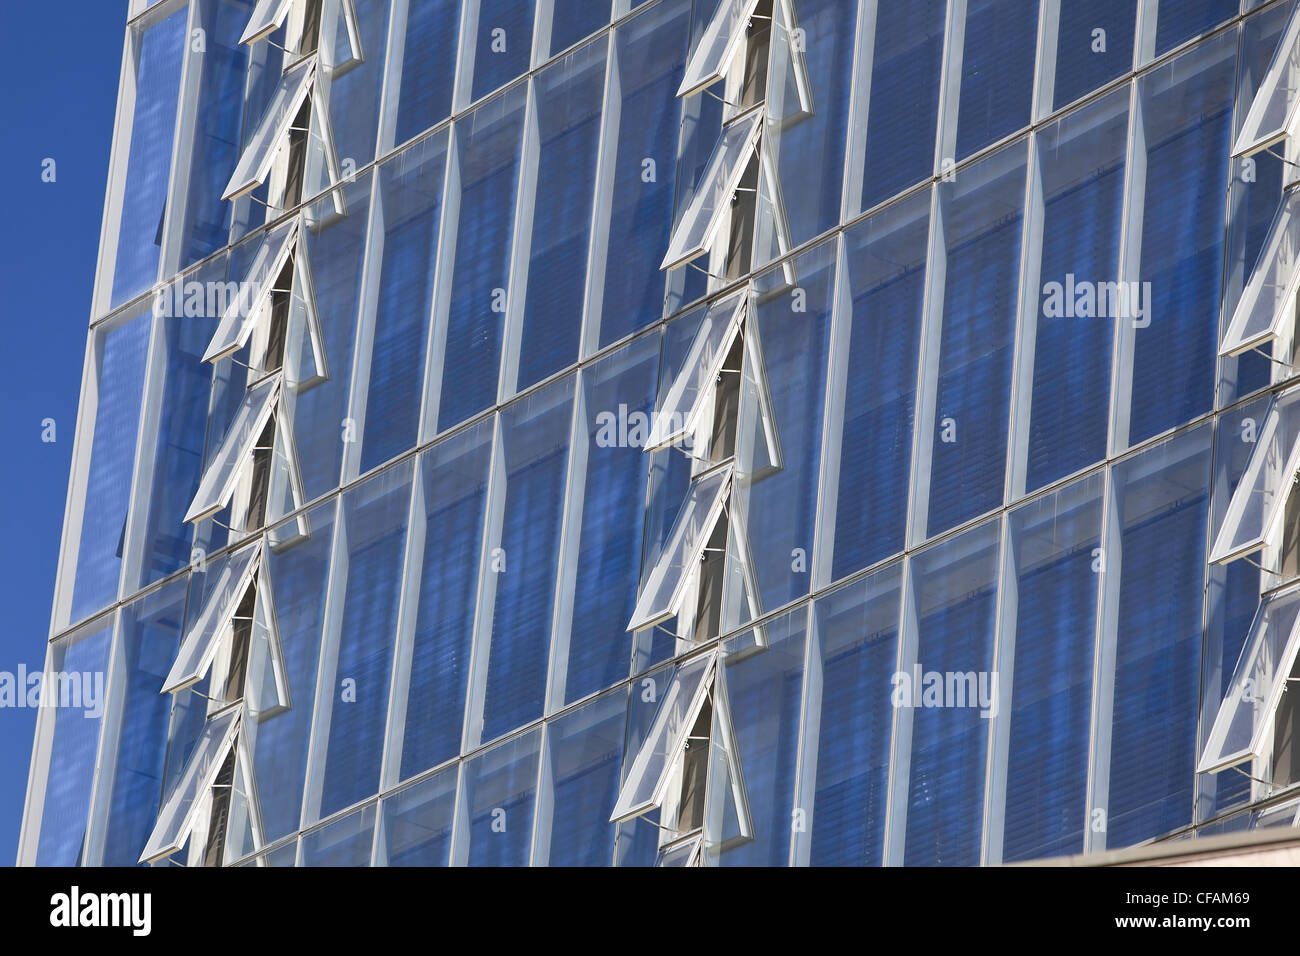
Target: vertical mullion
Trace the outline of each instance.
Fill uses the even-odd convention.
[[[788,863],[792,866],[810,866],[811,849],[822,712],[823,674],[820,636],[814,602],[809,601],[806,607],[805,646],[799,722],[797,729],[794,813],[800,815],[802,826],[796,826],[795,820],[788,821],[791,828],[791,842]]]
[[[125,176],[128,164],[138,82],[138,67],[144,32],[143,24],[136,23],[127,27],[119,83],[113,140],[110,152],[95,279],[92,291],[91,321],[110,311],[113,278],[115,274],[120,222],[125,196]]]
[[[121,741],[120,731],[122,715],[126,666],[122,630],[123,611],[114,611],[107,672],[104,683],[106,700],[103,716],[101,720],[89,801],[84,844],[85,849],[81,866],[101,866],[106,833],[105,829],[114,776],[106,770],[115,764],[117,751]]]
[[[300,829],[318,821],[335,689],[334,684],[336,673],[348,560],[346,518],[340,496],[334,500],[334,527],[331,545],[331,558],[327,581],[315,694],[303,791]]]
[[[1130,85],[1130,115],[1123,201],[1124,216],[1121,227],[1118,279],[1122,288],[1140,279],[1141,240],[1143,229],[1147,167],[1145,116],[1139,81]],[[1115,322],[1115,335],[1112,365],[1110,420],[1110,456],[1121,454],[1129,445],[1131,403],[1134,367],[1134,326],[1132,321],[1122,319]]]
[[[885,817],[883,865],[902,865],[904,860],[908,802],[910,785],[912,731],[914,708],[909,706],[894,707],[891,737],[891,755],[889,763]],[[911,674],[918,659],[919,629],[919,610],[915,583],[913,579],[915,562],[912,557],[904,561],[900,587],[901,601],[896,673]]]
[[[546,721],[538,734],[539,747],[537,776],[534,792],[533,826],[530,844],[530,865],[536,867],[547,866],[550,857],[551,829],[554,806],[554,771],[550,754],[550,739],[552,724]]]
[[[1053,112],[1059,40],[1059,20],[1062,0],[1042,0],[1039,17],[1037,73],[1033,94],[1032,119],[1036,123]]]
[[[399,782],[408,701],[411,663],[419,602],[426,539],[425,502],[423,484],[423,458],[417,457],[412,464],[412,486],[408,512],[405,548],[400,585],[396,634],[394,648],[384,749],[381,761],[380,792],[390,789]]]
[[[1009,431],[1005,472],[1004,502],[1010,504],[1025,496],[1037,333],[1040,305],[1041,262],[1045,223],[1045,180],[1039,138],[1036,134],[1029,137],[1026,165],[1026,185],[1023,204],[1019,273],[1018,319],[1014,342],[1011,405],[1009,413]]]
[[[995,710],[988,718],[990,726],[986,762],[986,786],[984,794],[981,865],[1000,865],[1003,860],[1011,714],[1013,695],[1015,650],[1018,623],[1019,583],[1016,567],[1018,541],[1013,540],[1013,531],[1008,513],[1004,512],[1001,518],[1000,567],[1000,580],[997,593],[996,628],[992,674],[996,682]]]
[[[466,753],[475,749],[482,743],[484,701],[492,635],[496,594],[497,574],[492,568],[494,550],[500,546],[507,484],[504,444],[504,425],[498,413],[495,423],[476,599],[475,617],[470,658],[461,752]]]
[[[810,563],[811,591],[816,592],[830,584],[840,483],[840,471],[853,312],[852,295],[848,276],[847,247],[842,232],[837,238],[837,263],[828,352],[828,370],[824,401],[825,412],[824,416],[817,492],[818,512],[814,532],[814,540]]]
[[[582,529],[581,520],[585,503],[586,474],[590,449],[587,423],[589,419],[586,398],[586,371],[574,376],[576,393],[573,403],[564,498],[559,541],[559,556],[553,605],[550,655],[544,712],[549,715],[563,708],[567,694],[567,674],[573,624],[573,611]]]
[[[409,0],[393,0],[388,17],[388,33],[384,74],[381,80],[381,89],[379,109],[379,122],[375,153],[375,157],[382,157],[394,148],[397,115],[400,99],[400,85],[403,71]]]
[[[195,0],[189,7],[180,80],[176,119],[173,132],[172,162],[164,214],[162,247],[160,251],[158,280],[166,279],[180,269],[184,220],[188,204],[190,172],[198,123],[198,104],[201,78],[205,65],[206,53],[196,55],[192,46],[197,30],[203,29],[199,23],[200,0]]]
[[[477,32],[480,3],[476,0],[461,0],[460,7],[459,50],[453,87],[452,114],[456,115],[462,112],[471,102],[476,49],[475,44],[475,36]]]
[[[956,138],[959,106],[967,5],[967,0],[949,0],[940,85],[939,114],[937,128],[934,174],[942,174],[955,163]]]
[[[840,221],[845,222],[861,212],[865,170],[866,142],[873,74],[876,25],[880,0],[861,0],[856,25],[854,66],[851,74],[844,173]]]
[[[1097,599],[1096,643],[1092,678],[1092,736],[1088,769],[1084,851],[1092,853],[1106,849],[1110,767],[1120,581],[1123,557],[1121,528],[1122,492],[1117,487],[1113,468],[1105,468],[1104,473],[1104,490],[1101,541],[1102,574]],[[1094,827],[1094,816],[1099,810],[1101,814],[1101,830]]]
[[[505,403],[517,390],[522,329],[527,293],[536,196],[540,161],[540,125],[536,80],[528,79],[524,127],[508,268],[498,391],[498,403]]]
[[[444,162],[444,177],[435,265],[430,320],[430,332],[425,359],[423,398],[418,439],[419,445],[428,442],[437,434],[447,334],[450,317],[450,304],[460,215],[461,181],[459,154],[460,122],[448,127],[446,155]]]
[[[617,45],[614,29],[608,35],[602,124],[596,159],[595,191],[589,236],[580,351],[580,358],[586,358],[598,350],[608,256],[608,242],[612,214],[613,192],[622,104]]]
[[[373,343],[377,318],[377,306],[384,254],[385,234],[384,192],[381,185],[381,170],[376,168],[371,175],[366,247],[363,254],[357,321],[352,360],[352,370],[346,417],[346,421],[351,423],[350,439],[343,442],[340,484],[346,484],[355,479],[360,472],[361,450],[364,440]]]
[[[946,279],[947,255],[945,219],[949,200],[941,184],[931,189],[931,209],[924,295],[923,300],[921,346],[918,367],[916,409],[912,440],[913,456],[910,477],[906,546],[912,547],[924,541],[927,536],[930,484],[933,461],[934,430],[937,400]]]

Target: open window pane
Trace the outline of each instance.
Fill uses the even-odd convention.
[[[269,173],[278,147],[284,142],[295,117],[307,98],[315,75],[315,59],[311,58],[285,73],[262,119],[248,143],[227,185],[222,198],[226,200],[236,199],[261,185]]]
[[[175,789],[161,811],[149,840],[140,857],[140,862],[151,862],[179,850],[186,841],[197,814],[229,753],[239,726],[239,709],[233,709],[208,721]]]
[[[293,0],[259,0],[240,41],[244,44],[249,44],[269,35],[283,24]]]
[[[258,544],[235,554],[227,561],[194,626],[184,638],[175,661],[164,683],[162,693],[173,693],[189,686],[201,678],[211,664],[218,639],[229,625],[260,563],[261,549]]]
[[[1271,723],[1292,668],[1300,641],[1300,586],[1268,596],[1261,603],[1227,693],[1222,702],[1198,766],[1198,772],[1213,772],[1225,769],[1260,754],[1264,737]]]
[[[682,868],[698,865],[698,853],[701,842],[701,836],[697,835],[691,839],[661,852],[656,866],[663,868]]]
[[[659,804],[677,756],[681,751],[707,697],[716,656],[712,654],[691,660],[681,667],[668,687],[650,730],[629,771],[610,820],[617,822],[639,815]]]
[[[687,65],[684,77],[677,93],[679,97],[688,96],[703,89],[722,77],[745,37],[749,21],[757,5],[757,0],[722,0]]]
[[[628,630],[637,630],[663,621],[675,615],[690,573],[698,565],[714,527],[723,509],[731,482],[732,469],[728,466],[697,479],[692,485],[678,515],[660,558],[648,575]]]
[[[1300,89],[1300,7],[1292,12],[1286,29],[1251,106],[1242,129],[1233,147],[1233,158],[1255,152],[1271,145],[1285,136],[1300,98],[1297,94]]]
[[[280,376],[276,375],[267,379],[248,390],[232,424],[203,477],[185,518],[186,522],[193,522],[220,511],[228,503],[243,465],[250,461],[253,448],[275,409],[280,391]]]
[[[1245,473],[1234,493],[1211,553],[1211,563],[1226,562],[1256,550],[1269,538],[1283,514],[1285,504],[1292,485],[1292,478],[1300,464],[1300,389],[1292,389],[1276,399],[1269,412]]]
[[[1226,356],[1246,351],[1273,338],[1289,314],[1300,273],[1296,266],[1297,253],[1300,249],[1300,190],[1292,190],[1280,207],[1272,223],[1264,246],[1236,308],[1220,348],[1220,354]]]
[[[685,213],[673,233],[667,253],[660,269],[672,268],[705,252],[711,243],[721,222],[722,214],[730,208],[730,201],[757,146],[762,124],[762,113],[759,111],[725,129],[706,166],[699,185]]]
[[[747,295],[743,290],[713,304],[704,317],[682,369],[670,387],[666,397],[657,414],[644,450],[651,451],[673,443],[694,430],[700,413],[739,331],[744,317]]]
[[[292,251],[298,235],[298,220],[294,219],[279,226],[266,234],[243,281],[234,296],[227,296],[226,306],[216,332],[203,357],[205,362],[214,362],[236,352],[246,344],[258,317],[266,312],[265,306],[275,280],[279,275]]]

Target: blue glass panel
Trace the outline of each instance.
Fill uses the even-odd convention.
[[[815,866],[881,865],[883,857],[893,710],[887,688],[897,666],[897,644],[902,564],[895,564],[820,598],[814,607],[819,653],[813,659],[821,672],[821,710],[813,710],[815,702],[810,696],[808,720],[818,719],[815,794],[808,822],[811,833],[810,863]]]
[[[395,142],[401,144],[443,120],[451,113],[461,5],[459,0],[411,0],[408,8],[404,50],[398,99]]]
[[[110,603],[117,597],[132,479],[151,319],[148,308],[106,334],[94,334],[94,358],[97,368],[93,434],[89,452],[89,471],[85,493],[70,620],[77,621]]]
[[[1053,99],[1054,108],[1059,108],[1100,87],[1131,70],[1134,56],[1134,35],[1138,0],[1091,0],[1087,3],[1065,3],[1060,5],[1057,28],[1055,85]]]
[[[320,815],[324,817],[377,792],[384,739],[409,506],[412,468],[409,460],[346,492],[341,501],[348,560],[342,585],[342,608],[334,686],[337,690],[330,719]]]
[[[484,522],[493,428],[489,419],[432,448],[421,457],[424,522],[424,546],[412,654],[400,776],[406,778],[457,755],[460,750]]]
[[[409,148],[379,168],[379,183],[383,212],[382,257],[362,440],[361,471],[365,472],[414,446],[417,442],[428,332],[431,323],[433,287],[447,142],[445,133],[438,133]]]
[[[756,319],[781,449],[781,468],[752,475],[734,501],[745,508],[745,522],[762,609],[774,609],[809,592],[811,584],[807,561],[797,561],[796,548],[806,557],[812,554],[816,514],[831,305],[834,297],[836,244],[828,241],[793,260],[799,284],[793,289],[783,290],[785,270],[780,267],[754,280],[760,294],[782,291],[758,306]],[[751,434],[755,446],[762,448],[759,409],[742,398],[740,429]],[[756,462],[741,461],[740,468],[752,472]]]
[[[990,712],[981,705],[993,699],[992,666],[996,611],[998,528],[992,521],[952,538],[912,559],[919,634],[918,655],[913,672],[896,677],[893,700],[908,703],[900,693],[905,683],[911,690],[911,754],[904,865],[976,866],[980,859],[986,755]]]
[[[1221,23],[1236,16],[1238,12],[1238,0],[1160,0],[1160,8],[1156,23],[1156,37],[1155,54],[1159,56],[1186,40],[1208,32]]]
[[[238,42],[252,10],[251,0],[204,0],[197,6],[196,21],[205,32],[205,51],[202,55],[196,116],[203,117],[195,126],[195,137],[182,237],[182,267],[194,263],[225,245],[229,240],[231,205],[221,198],[230,175],[238,162],[244,89],[249,48]],[[191,64],[201,62],[196,55]]]
[[[644,440],[655,399],[660,349],[657,336],[638,339],[590,368],[584,377],[587,441],[577,562],[569,638],[565,702],[572,702],[624,679],[628,673],[631,637],[625,630],[635,606],[643,540],[642,528],[649,474],[648,461],[637,440]]]
[[[331,129],[340,163],[351,160],[355,170],[374,160],[379,120],[379,108],[387,45],[389,0],[354,0],[364,61],[341,75],[329,78],[328,95]],[[346,43],[336,43],[339,50],[347,49]],[[340,22],[338,29],[340,37],[344,28]]]
[[[549,50],[552,55],[565,49],[609,23],[613,0],[554,0]]]
[[[480,0],[475,45],[474,73],[471,97],[476,100],[528,71],[531,51],[534,8],[534,0]]]
[[[116,690],[121,711],[112,746],[102,760],[112,787],[107,819],[104,825],[105,842],[102,866],[135,866],[157,819],[162,794],[164,766],[172,708],[172,695],[160,693],[183,637],[187,580],[179,578],[125,609],[117,657],[121,682]]]
[[[283,550],[270,549],[264,558],[269,573],[279,635],[284,653],[292,707],[257,724],[254,759],[260,809],[266,842],[271,842],[299,829],[325,607],[336,504],[336,499],[305,513],[312,535]],[[191,616],[196,614],[193,593],[190,600]],[[337,686],[330,693],[337,695]]]
[[[500,421],[504,448],[505,501],[497,556],[505,570],[493,570],[496,590],[484,704],[482,741],[487,741],[541,716],[546,680],[572,410],[574,380],[571,376],[530,395],[502,413]]]
[[[1124,847],[1192,823],[1202,631],[1202,601],[1205,583],[1205,538],[1211,455],[1211,430],[1207,424],[1153,447],[1115,467],[1112,477],[1120,508],[1122,562],[1117,629],[1106,846]]]
[[[461,801],[468,816],[468,864],[472,866],[525,866],[529,864],[541,734],[538,728],[513,738],[465,763]]]
[[[969,0],[966,13],[955,159],[959,161],[986,146],[1028,124],[1033,93],[1038,11],[1038,0]]]
[[[302,239],[310,263],[329,374],[328,380],[293,395],[291,404],[295,444],[308,501],[338,487],[343,453],[343,429],[349,413],[349,395],[367,225],[371,178],[367,175],[344,188],[347,215],[321,228],[303,230]],[[324,216],[333,207],[327,198],[308,210],[313,218]],[[360,437],[349,432],[349,441]]]
[[[46,781],[36,864],[42,866],[75,866],[84,862],[84,844],[103,708],[102,690],[105,686],[112,629],[111,620],[101,623],[96,631],[61,641],[51,648],[50,666],[55,674],[77,674],[77,681],[69,683],[69,695],[73,686],[79,691],[88,685],[94,690],[97,674],[100,706],[88,709],[78,705],[70,695],[67,704],[53,709],[53,733]],[[42,689],[41,694],[60,695],[61,688]]]
[[[1140,275],[1145,314],[1146,326],[1136,328],[1129,441],[1134,444],[1209,410],[1212,404],[1223,268],[1224,200],[1228,183],[1236,36],[1232,32],[1197,47],[1146,77],[1140,86],[1147,150]]]
[[[957,177],[956,183],[941,184],[947,260],[929,504],[928,533],[933,535],[999,505],[1003,499],[1008,415],[1018,291],[1026,148],[1022,141],[992,155]]]
[[[302,866],[368,866],[371,858],[376,815],[376,807],[372,804],[301,837]]]
[[[722,853],[719,862],[725,866],[753,865],[782,866],[789,862],[791,837],[795,829],[794,804],[808,609],[807,605],[764,625],[768,647],[755,648],[750,634],[727,642],[724,673],[742,775],[754,829],[754,838]]]
[[[438,430],[442,431],[496,403],[502,326],[504,315],[504,290],[508,287],[514,213],[526,91],[520,87],[480,107],[460,121],[455,128],[461,188],[449,321],[446,336]]]
[[[934,168],[935,135],[938,113],[944,33],[947,5],[946,0],[915,0],[909,3],[877,4],[871,71],[862,208],[869,208],[909,186],[930,177]]]
[[[385,799],[383,805],[383,823],[388,866],[448,866],[454,818],[454,807],[457,787],[458,765],[453,765]]]
[[[218,322],[212,310],[196,315],[173,308],[172,313],[157,325],[165,357],[157,434],[154,440],[152,474],[142,476],[151,489],[145,501],[146,515],[142,580],[127,583],[127,588],[156,581],[190,563],[193,527],[182,521],[201,479],[213,369],[201,360]],[[224,279],[224,263],[217,261],[188,278],[185,284]],[[207,285],[189,287],[203,289],[206,295]]]
[[[1044,202],[1039,284],[1044,293],[1038,303],[1026,479],[1026,491],[1034,490],[1105,457],[1108,435],[1111,355],[1116,319],[1099,292],[1118,280],[1119,257],[1129,93],[1121,89],[1043,130],[1038,139]]]
[[[111,305],[118,306],[152,286],[157,276],[169,182],[181,68],[186,48],[188,7],[183,7],[137,37],[137,60],[135,64],[135,99],[120,222],[118,226],[116,264],[113,273]]]
[[[608,821],[618,797],[627,709],[627,692],[620,687],[551,723],[548,728],[549,765],[552,783],[552,815],[547,866],[608,866],[612,864],[616,826]]]
[[[880,212],[846,232],[845,245],[853,307],[848,347],[843,430],[840,442],[840,468],[835,515],[832,579],[840,578],[903,549],[906,522],[917,368],[920,354],[930,195],[928,191]]]
[[[599,340],[601,348],[659,319],[663,314],[664,280],[658,268],[670,240],[676,182],[676,150],[680,108],[675,95],[685,69],[691,3],[687,0],[662,0],[617,28],[615,38],[618,72],[618,133],[608,158],[613,167],[613,190],[607,248],[597,253],[605,264]],[[653,160],[655,175],[653,182],[644,181],[645,160]]]
[[[1016,578],[1015,636],[1002,858],[1006,862],[1083,852],[1084,827],[1089,819],[1086,803],[1097,594],[1102,570],[1099,548],[1103,477],[1098,472],[1014,512],[1010,519]]]
[[[804,31],[805,59],[814,107],[813,115],[778,129],[769,124],[767,135],[779,144],[779,173],[783,202],[792,242],[799,245],[839,223],[845,147],[854,45],[854,5],[838,0],[794,0],[793,6],[798,28]],[[787,87],[782,99],[788,115],[799,101],[792,93],[793,76],[769,75],[769,101],[776,83]]]
[[[583,47],[550,66],[537,77],[535,91],[540,144],[535,201],[532,205],[532,234],[519,359],[518,388],[523,389],[577,361],[581,330],[605,70],[605,41],[601,40]]]

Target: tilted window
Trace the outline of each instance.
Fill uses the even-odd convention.
[[[253,453],[264,430],[276,411],[281,391],[281,377],[277,373],[248,389],[234,420],[200,482],[199,488],[184,518],[188,522],[194,522],[219,512],[229,503],[235,487],[245,468],[251,466]]]
[[[1279,395],[1271,404],[1245,472],[1232,497],[1210,555],[1211,563],[1228,562],[1257,550],[1274,537],[1282,522],[1287,501],[1300,465],[1300,388],[1293,388]]]
[[[1300,271],[1297,267],[1297,257],[1300,253],[1300,189],[1293,189],[1288,192],[1271,224],[1268,235],[1234,312],[1220,348],[1220,355],[1227,356],[1240,353],[1267,343],[1278,335],[1287,319],[1294,316],[1297,289],[1300,285]]]
[[[1285,30],[1252,102],[1241,131],[1233,146],[1233,157],[1238,158],[1266,148],[1292,134],[1297,120],[1297,108],[1300,104],[1300,6],[1292,11]]]
[[[141,863],[154,862],[179,850],[184,846],[201,811],[208,804],[211,791],[222,768],[234,747],[241,720],[241,709],[234,708],[209,718],[175,789],[162,807],[154,828],[139,859]]]
[[[1201,756],[1197,772],[1216,772],[1261,756],[1300,647],[1300,584],[1283,591],[1267,595],[1261,603]]]

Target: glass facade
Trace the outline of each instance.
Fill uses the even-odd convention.
[[[1296,158],[1300,8],[1293,0],[914,0],[287,0],[133,0],[46,672],[103,675],[99,707],[41,710],[18,862],[45,865],[981,865],[1096,852],[1253,821],[1300,785],[1299,709],[1281,693],[1300,653],[1291,583],[1300,572],[1291,478],[1300,467],[1294,376],[1296,261],[1289,162]]]

